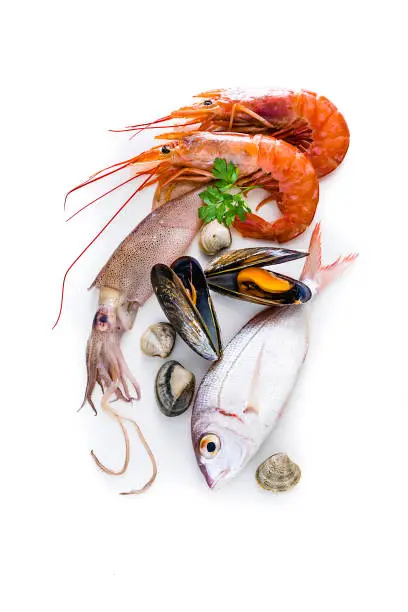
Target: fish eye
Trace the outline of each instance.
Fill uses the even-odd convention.
[[[221,442],[218,436],[214,434],[205,434],[201,439],[199,443],[199,447],[200,453],[205,458],[209,459],[215,456],[219,451],[221,447]]]
[[[170,152],[170,148],[167,146],[165,145],[161,147],[161,153],[165,154],[169,154]]]
[[[207,100],[204,100],[203,104],[206,106],[209,106],[213,104],[213,101],[209,99],[205,99]]]

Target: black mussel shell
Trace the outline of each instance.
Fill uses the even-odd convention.
[[[242,249],[228,252],[215,259],[206,270],[207,281],[210,288],[219,293],[238,299],[268,306],[282,306],[307,302],[312,296],[310,288],[305,284],[295,279],[273,272],[276,277],[289,282],[290,288],[283,291],[269,292],[263,297],[240,292],[237,282],[238,272],[250,267],[259,268],[301,258],[308,256],[308,253],[280,248],[261,247]]]
[[[204,272],[196,259],[189,257],[182,257],[175,261],[171,268],[163,264],[154,265],[151,272],[151,282],[157,298],[168,319],[181,337],[193,350],[206,359],[211,360],[216,360],[221,356],[222,350],[220,334],[218,323]]]
[[[205,272],[207,279],[226,272],[238,271],[250,267],[264,267],[268,265],[274,265],[306,257],[310,254],[308,253],[277,247],[253,247],[244,249],[232,250],[224,253],[211,261]]]
[[[207,279],[209,287],[216,292],[238,299],[268,306],[276,305],[278,306],[305,303],[313,296],[308,286],[301,282],[286,276],[279,274],[274,271],[274,276],[289,282],[291,286],[288,290],[284,291],[271,292],[262,297],[240,292],[237,283],[237,272],[232,272]]]

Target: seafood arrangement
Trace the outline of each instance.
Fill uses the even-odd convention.
[[[132,180],[143,179],[140,184],[64,273],[60,310],[55,326],[60,320],[66,277],[74,265],[139,191],[156,184],[151,212],[124,238],[89,287],[99,289],[99,300],[86,350],[87,381],[83,405],[88,403],[97,415],[93,394],[97,384],[103,394],[99,405],[118,422],[125,440],[124,464],[118,471],[107,467],[91,452],[98,467],[110,475],[124,475],[130,461],[130,444],[125,422],[132,423],[152,463],[152,475],[143,487],[124,494],[138,494],[148,489],[157,477],[156,461],[136,421],[122,416],[111,406],[114,399],[129,402],[141,398],[140,387],[120,348],[123,334],[132,329],[138,309],[154,294],[168,320],[150,325],[140,339],[140,348],[147,356],[165,359],[171,355],[177,334],[191,350],[212,363],[196,392],[195,375],[176,360],[165,361],[156,374],[155,391],[158,408],[167,418],[181,415],[193,404],[191,420],[192,442],[197,464],[211,489],[238,476],[273,430],[295,384],[308,350],[307,303],[355,259],[355,255],[339,258],[329,266],[322,266],[320,224],[315,225],[308,253],[271,245],[229,250],[233,242],[230,225],[245,238],[285,243],[302,234],[312,223],[319,200],[319,179],[332,172],[344,160],[349,144],[349,132],[343,116],[328,99],[308,91],[219,89],[200,94],[196,102],[149,123],[132,125],[120,131],[135,135],[146,129],[169,129],[156,137],[166,142],[99,171],[66,195],[128,168],[132,175],[78,210],[71,218]],[[212,290],[226,297],[250,302],[267,307],[243,327],[225,348],[211,294]],[[299,481],[300,469],[283,453],[277,453],[259,465],[255,479],[265,490],[286,491]],[[248,192],[259,187],[267,192],[255,210],[274,200],[282,216],[271,223],[254,213],[245,201]],[[306,260],[299,280],[280,274],[270,267],[301,258]],[[199,244],[205,255],[217,256],[206,268],[185,253],[200,230]]]
[[[302,301],[292,294],[294,302],[278,308],[268,308],[247,323],[225,348],[222,359],[215,363],[204,377],[198,390],[192,414],[192,441],[197,461],[210,489],[236,476],[254,455],[275,426],[299,375],[308,350],[307,309],[292,305]],[[306,261],[301,277],[303,286],[310,287],[304,301],[308,301],[337,276],[354,260],[354,256],[343,258],[328,266],[321,266],[321,247],[320,226],[316,225],[311,240],[309,257]],[[208,451],[209,442],[214,451]]]

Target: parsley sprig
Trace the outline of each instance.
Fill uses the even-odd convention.
[[[217,179],[214,184],[207,187],[204,191],[199,194],[204,203],[198,210],[199,217],[207,223],[215,219],[229,227],[233,222],[237,216],[243,222],[246,217],[246,213],[251,212],[251,210],[244,199],[245,193],[256,186],[252,186],[241,188],[236,185],[239,173],[238,168],[231,162],[227,163],[225,159],[220,158],[216,158],[213,165],[212,172],[213,176]]]

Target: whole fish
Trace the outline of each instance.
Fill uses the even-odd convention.
[[[192,442],[198,464],[210,488],[230,480],[238,474],[255,454],[263,442],[273,429],[296,382],[308,350],[307,308],[298,306],[271,307],[251,319],[230,342],[224,350],[222,358],[212,366],[202,381],[196,397],[192,415]],[[314,229],[309,248],[310,253],[300,279],[309,286],[315,295],[340,273],[355,259],[356,255],[340,258],[328,266],[321,266],[321,237],[319,223]]]

